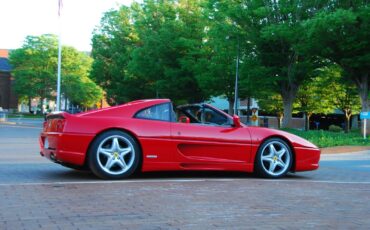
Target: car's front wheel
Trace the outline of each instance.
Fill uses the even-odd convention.
[[[89,156],[88,160],[89,166],[93,173],[98,176],[104,179],[118,179],[125,178],[129,176],[136,171],[139,165],[141,154],[140,149],[137,143],[131,136],[124,132],[115,130],[113,131],[109,131],[102,134],[95,139],[89,151]]]
[[[258,175],[263,177],[270,178],[279,178],[285,176],[289,171],[292,165],[293,160],[292,151],[289,145],[283,140],[279,138],[272,138],[265,141],[260,147],[257,153],[255,164],[255,170]]]

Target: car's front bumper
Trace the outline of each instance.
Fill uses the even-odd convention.
[[[294,171],[308,171],[318,169],[321,152],[321,150],[317,148],[312,148],[296,147],[295,149],[294,147],[296,161],[295,159],[296,165],[295,163]]]

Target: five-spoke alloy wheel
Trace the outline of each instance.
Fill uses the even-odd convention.
[[[119,179],[127,177],[131,175],[138,167],[140,161],[141,155],[140,149],[135,140],[131,136],[124,132],[120,131],[108,131],[97,137],[93,143],[90,149],[89,156],[89,165],[94,174],[102,178],[107,179]]]
[[[272,178],[278,178],[282,177],[288,173],[292,165],[293,159],[291,148],[289,146],[286,142],[279,138],[272,138],[265,141],[260,147],[257,153],[255,164],[255,170],[257,174],[263,177]]]

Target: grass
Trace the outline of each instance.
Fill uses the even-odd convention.
[[[35,114],[26,113],[24,114],[8,114],[7,117],[10,118],[44,118],[44,116],[39,114],[33,115]]]
[[[306,139],[313,143],[321,148],[325,147],[344,146],[370,146],[370,138],[368,135],[367,139],[364,139],[359,130],[352,131],[349,133],[339,132],[333,132],[322,130],[315,130],[305,131],[290,129],[283,129],[286,131]]]

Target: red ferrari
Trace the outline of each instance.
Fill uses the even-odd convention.
[[[254,172],[263,177],[272,178],[279,178],[290,172],[313,170],[319,168],[320,151],[315,145],[299,137],[282,131],[258,127],[250,127],[241,123],[238,116],[231,116],[207,104],[196,104],[184,105],[174,108],[170,100],[166,99],[153,99],[151,100],[140,100],[117,106],[73,115],[63,112],[54,113],[47,116],[40,138],[41,155],[55,162],[71,168],[87,168],[99,177],[106,179],[116,179],[125,178],[138,171],[193,170],[220,170]]]

